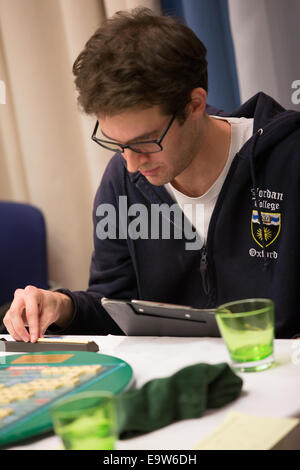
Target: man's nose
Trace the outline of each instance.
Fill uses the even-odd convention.
[[[132,151],[132,150],[127,148],[126,150],[125,148],[123,155],[126,161],[127,165],[127,169],[128,171],[133,173],[137,171],[148,158],[146,154],[141,154],[137,152]]]

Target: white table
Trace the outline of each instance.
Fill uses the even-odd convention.
[[[275,340],[275,363],[272,368],[261,372],[251,372],[240,374],[243,380],[243,387],[241,396],[229,404],[219,409],[213,410],[207,410],[201,418],[178,422],[161,429],[137,438],[117,442],[117,450],[154,450],[192,449],[200,440],[208,435],[223,422],[229,411],[237,411],[254,415],[282,417],[300,417],[300,340]],[[107,335],[109,336],[79,337],[95,341],[99,345],[100,353],[115,356],[126,361],[132,367],[137,387],[154,378],[168,376],[185,366],[201,362],[214,363],[229,362],[229,357],[223,340],[219,338],[181,338],[159,337],[128,337]],[[35,450],[55,450],[61,448],[60,440],[54,436],[39,439],[27,445],[14,445],[9,449]]]

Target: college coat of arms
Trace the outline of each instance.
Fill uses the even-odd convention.
[[[273,213],[261,212],[265,242],[266,247],[273,243],[279,235],[281,227],[281,213]],[[252,213],[251,224],[251,232],[253,238],[259,246],[263,248],[263,235],[262,228],[260,223],[258,211],[253,209]]]

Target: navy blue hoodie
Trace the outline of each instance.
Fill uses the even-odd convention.
[[[258,93],[233,113],[227,114],[208,106],[208,113],[236,117],[254,118],[254,134],[235,156],[214,208],[209,227],[206,246],[201,249],[186,250],[186,237],[166,239],[140,239],[125,238],[100,240],[97,234],[97,225],[102,218],[96,215],[98,206],[105,203],[114,205],[118,211],[119,196],[126,196],[127,205],[142,204],[148,208],[150,214],[152,204],[175,204],[164,187],[151,185],[139,172],[132,174],[127,172],[124,160],[120,154],[114,155],[108,164],[95,198],[93,215],[94,231],[94,250],[91,263],[88,291],[73,292],[61,289],[74,300],[74,318],[66,332],[70,334],[123,334],[119,328],[103,309],[100,304],[101,297],[120,299],[140,299],[188,305],[201,308],[214,307],[228,301],[245,298],[264,297],[273,299],[275,303],[275,329],[277,338],[289,338],[300,332],[300,113],[283,109],[277,102],[263,93]],[[116,217],[116,233],[123,233]]]

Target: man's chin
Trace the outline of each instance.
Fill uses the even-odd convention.
[[[163,186],[163,185],[168,183],[170,181],[168,180],[167,180],[160,175],[161,176],[148,176],[144,175],[144,176],[148,181],[151,184],[155,186]]]

